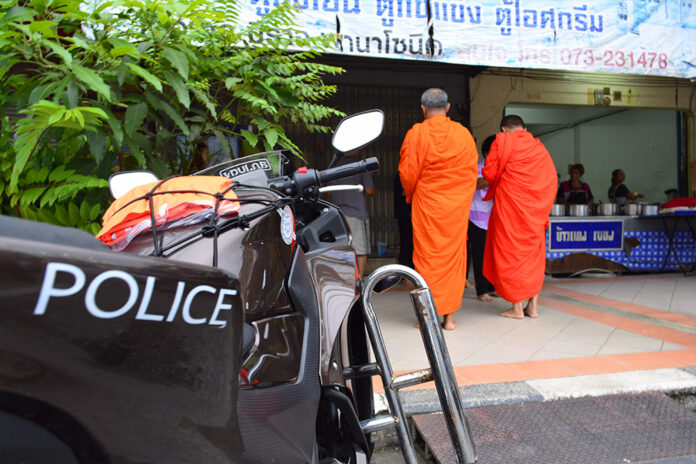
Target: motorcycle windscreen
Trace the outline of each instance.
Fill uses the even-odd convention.
[[[294,157],[288,150],[276,150],[267,152],[259,153],[223,162],[205,169],[194,175],[221,176],[240,181],[252,174],[262,175],[265,180],[275,179],[281,176],[291,176],[295,169],[294,161]]]
[[[1,390],[5,398],[18,398],[37,409],[43,405],[61,413],[31,415],[79,454],[80,443],[90,439],[92,448],[102,449],[106,459],[113,462],[233,462],[243,450],[236,413],[242,337],[242,313],[238,281],[219,269],[168,260],[0,236],[0,356],[2,360]],[[67,424],[79,424],[84,433],[72,437]],[[22,416],[22,411],[3,400],[3,406]]]

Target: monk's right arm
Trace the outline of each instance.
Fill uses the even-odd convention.
[[[407,132],[400,152],[399,173],[402,185],[406,198],[406,202],[410,203],[417,184],[420,170],[418,161],[417,146],[413,129]]]
[[[497,141],[492,142],[489,152],[485,160],[481,173],[484,179],[491,185],[495,183],[497,176],[499,166],[500,158],[500,152]]]

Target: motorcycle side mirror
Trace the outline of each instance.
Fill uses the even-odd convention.
[[[138,186],[158,181],[159,180],[151,171],[127,171],[112,174],[109,179],[109,188],[112,195],[116,200],[132,189]]]
[[[332,146],[340,153],[348,153],[360,149],[376,139],[382,133],[384,122],[384,114],[381,110],[373,109],[352,115],[341,120],[335,130],[332,140]]]

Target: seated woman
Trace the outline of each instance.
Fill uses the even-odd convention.
[[[584,204],[593,205],[593,197],[589,185],[581,181],[581,177],[584,173],[584,166],[581,164],[573,164],[570,169],[570,179],[561,183],[558,190],[557,197],[557,203],[562,204]]]
[[[608,195],[610,202],[616,203],[620,206],[624,205],[628,201],[626,200],[634,201],[639,198],[643,198],[643,195],[639,193],[631,193],[630,191],[623,183],[625,179],[625,174],[623,170],[619,169],[615,169],[612,173],[611,182],[611,186],[608,191]]]

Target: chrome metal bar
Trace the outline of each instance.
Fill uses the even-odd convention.
[[[366,434],[378,431],[387,429],[392,428],[396,425],[397,419],[393,416],[380,416],[373,418],[364,420],[360,422],[361,427],[362,431]]]
[[[371,304],[371,294],[376,284],[386,276],[396,275],[412,283],[417,288],[411,292],[411,297],[419,324],[436,387],[455,452],[460,463],[474,464],[477,459],[473,440],[463,408],[458,387],[431,293],[423,277],[411,268],[395,264],[381,267],[369,275],[365,283],[362,297],[368,331],[378,365],[382,367],[381,376],[390,410],[396,419],[397,435],[401,444],[406,464],[416,463],[415,451],[404,412],[397,390],[402,387],[403,378],[394,379],[393,372],[386,350],[382,334]]]
[[[406,464],[414,464],[418,463],[406,416],[397,391],[392,388],[393,372],[384,341],[371,301],[371,294],[374,287],[379,280],[388,274],[382,270],[393,265],[389,265],[378,269],[368,276],[362,293],[363,307],[367,329],[377,364],[382,367],[380,375],[390,411],[396,419],[394,423]]]
[[[411,296],[420,324],[427,330],[420,330],[433,373],[437,391],[449,431],[459,462],[472,463],[476,462],[477,458],[469,426],[462,404],[457,381],[453,369],[450,356],[445,343],[442,331],[433,302],[432,294],[428,288],[422,288],[411,291]]]
[[[395,377],[392,383],[392,387],[396,390],[400,390],[405,388],[434,380],[433,374],[431,369],[424,369],[422,370],[414,371],[409,373],[400,375]]]

